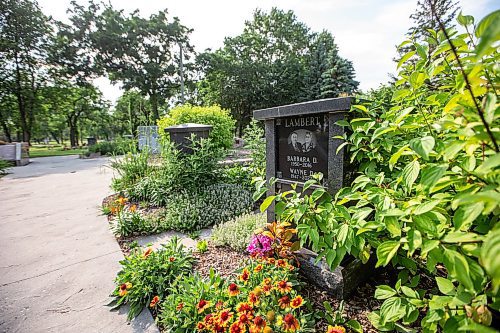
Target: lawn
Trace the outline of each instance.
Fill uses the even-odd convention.
[[[63,145],[52,144],[46,145],[37,145],[35,144],[30,147],[29,154],[31,158],[42,157],[57,156],[76,155],[84,153],[87,149],[64,149]]]

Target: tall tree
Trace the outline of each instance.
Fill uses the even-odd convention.
[[[225,108],[230,109],[240,131],[248,124],[252,116],[251,110],[298,102],[310,99],[338,96],[341,92],[351,93],[357,86],[357,82],[353,80],[354,72],[351,63],[339,57],[337,48],[330,33],[315,34],[304,24],[299,21],[292,11],[284,11],[274,8],[269,12],[255,11],[252,20],[247,22],[241,35],[225,39],[224,47],[213,52],[208,51],[198,57],[198,63],[206,75],[199,85],[199,90],[205,102],[209,104],[217,103]]]
[[[47,46],[50,40],[51,30],[48,17],[43,14],[36,1],[24,0],[5,0],[0,3],[0,80],[3,81],[2,88],[7,90],[3,93],[15,95],[23,141],[30,142],[39,102],[39,96],[40,88],[46,80],[46,68]]]
[[[97,17],[96,28],[93,40],[98,62],[106,69],[112,82],[121,82],[125,90],[138,89],[144,96],[148,96],[152,109],[152,120],[159,119],[159,107],[167,100],[174,95],[180,86],[179,69],[179,45],[182,45],[184,60],[188,59],[193,51],[188,38],[191,30],[181,24],[177,17],[170,21],[167,16],[167,9],[152,15],[147,19],[139,16],[139,12],[135,11],[127,16],[121,11],[114,10],[111,6],[106,6],[103,12]]]
[[[426,38],[431,36],[428,30],[430,29],[436,31],[440,29],[436,16],[438,16],[445,27],[453,27],[453,21],[459,8],[457,1],[449,0],[418,0],[416,10],[410,17],[415,25],[408,30],[408,35],[413,35],[418,39],[424,40]],[[434,15],[431,9],[431,6],[436,10]]]
[[[355,74],[352,62],[339,56],[337,46],[332,35],[328,31],[324,31],[316,35],[311,45],[310,52],[307,60],[308,64],[308,71],[306,77],[306,99],[310,100],[317,99],[337,97],[342,94],[351,94],[355,92],[359,84],[354,78]]]
[[[143,97],[138,91],[127,91],[118,99],[112,115],[115,120],[115,124],[118,133],[136,135],[137,127],[141,125],[147,125],[152,123],[151,118],[151,106],[148,100]]]

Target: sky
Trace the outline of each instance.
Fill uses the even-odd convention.
[[[195,46],[196,51],[201,52],[208,48],[215,50],[223,45],[224,37],[241,34],[246,20],[251,20],[253,12],[256,8],[267,10],[276,7],[285,10],[293,10],[299,20],[315,31],[327,30],[332,33],[339,48],[341,56],[352,61],[361,90],[365,90],[377,87],[388,80],[388,73],[395,73],[395,64],[392,60],[396,54],[396,46],[404,40],[404,35],[413,24],[409,18],[416,8],[417,0],[249,0],[245,1],[231,0],[144,0],[140,1],[128,0],[109,0],[115,9],[123,9],[128,12],[138,9],[144,17],[166,8],[171,16],[177,16],[184,25],[195,30],[191,35],[191,44]],[[494,0],[458,0],[464,14],[472,15],[478,20],[499,7]],[[38,0],[44,13],[62,21],[67,19],[66,11],[72,0]],[[95,82],[108,100],[113,102],[122,94],[119,85],[112,85],[107,78],[99,78]],[[78,3],[85,4],[86,0],[77,0]]]

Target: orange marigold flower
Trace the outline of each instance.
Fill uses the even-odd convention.
[[[246,284],[248,281],[250,277],[250,274],[247,268],[245,268],[242,273],[239,277],[240,278],[238,279]]]
[[[297,319],[290,313],[286,315],[283,320],[283,327],[285,331],[290,332],[294,332],[300,329],[300,325]]]
[[[178,304],[176,308],[178,311],[182,310],[184,306],[184,305],[182,302]]]
[[[333,326],[329,325],[327,329],[326,333],[345,333],[346,331],[346,329],[342,326]]]
[[[129,207],[130,212],[135,212],[137,209],[137,205],[134,204]]]
[[[265,328],[267,324],[264,318],[260,316],[256,316],[253,321],[253,324],[260,329]]]
[[[248,303],[252,305],[253,306],[254,306],[259,303],[259,299],[257,295],[253,292],[250,292],[248,296]]]
[[[245,326],[240,324],[239,322],[234,322],[230,327],[230,333],[242,333],[246,332],[246,330]]]
[[[217,333],[222,333],[226,331],[226,329],[222,324],[216,323],[215,323],[212,329],[212,332]]]
[[[153,252],[153,249],[150,247],[149,246],[143,254],[143,257],[146,258]]]
[[[277,290],[281,293],[286,293],[290,292],[292,288],[292,284],[291,283],[286,281],[287,280],[282,280],[278,282],[277,282],[276,286]]]
[[[265,333],[273,333],[272,327],[271,329],[269,326],[266,326],[263,331]]]
[[[274,265],[276,262],[277,261],[273,258],[269,258],[268,261],[268,263]]]
[[[255,271],[256,273],[262,271],[263,267],[262,264],[257,265],[254,269],[254,273]]]
[[[213,314],[207,314],[204,318],[204,322],[206,325],[207,326],[212,326],[214,323],[214,319],[215,319]]]
[[[201,313],[210,306],[210,302],[209,302],[205,300],[201,299],[198,303],[197,305],[197,309],[198,313]]]
[[[233,316],[233,314],[234,313],[230,312],[230,309],[226,309],[221,311],[218,317],[220,322],[223,326],[226,326],[229,322]]]
[[[289,296],[286,295],[282,297],[278,300],[278,303],[281,309],[285,309],[289,307],[291,302]]]
[[[228,290],[229,296],[233,297],[238,295],[240,292],[239,288],[238,287],[235,283],[231,283],[228,287]]]
[[[299,295],[297,296],[291,300],[291,304],[290,302],[291,307],[295,309],[300,307],[302,306],[304,301],[302,297]]]
[[[152,308],[155,307],[160,300],[159,296],[154,296],[149,306]]]

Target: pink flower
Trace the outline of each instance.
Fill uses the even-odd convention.
[[[247,248],[247,251],[253,256],[258,256],[265,257],[269,255],[272,251],[272,249],[273,239],[267,236],[260,234],[253,236]]]

